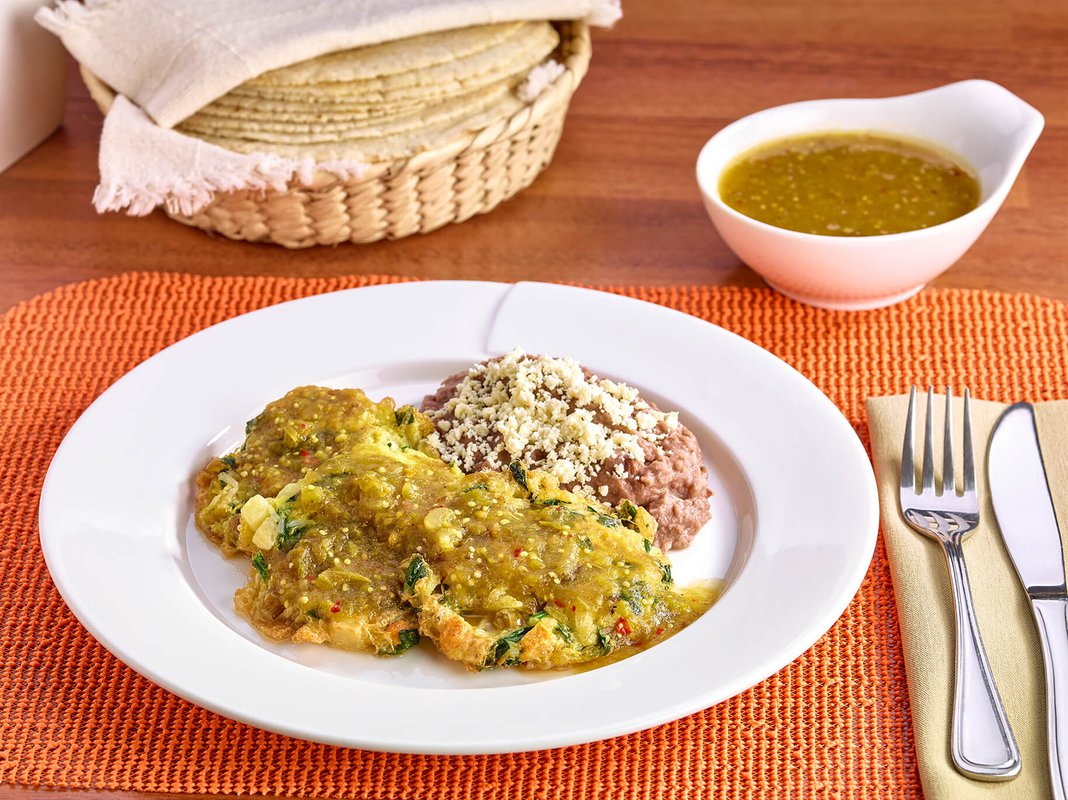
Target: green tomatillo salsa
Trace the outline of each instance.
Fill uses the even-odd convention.
[[[978,206],[980,192],[979,183],[970,170],[936,150],[914,142],[868,132],[829,132],[788,138],[766,143],[739,156],[726,168],[719,182],[720,197],[728,206],[745,215],[780,228],[807,233],[834,236],[867,236],[897,233],[930,227],[961,216]]]

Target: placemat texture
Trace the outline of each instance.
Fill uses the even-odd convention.
[[[47,575],[37,540],[36,514],[40,488],[50,457],[75,419],[113,380],[167,344],[233,315],[299,296],[390,281],[387,277],[314,280],[133,274],[66,287],[18,306],[0,320],[0,589],[0,781],[23,785],[196,793],[243,793],[318,797],[564,800],[686,797],[791,800],[920,797],[899,633],[885,552],[880,539],[872,567],[858,594],[836,625],[801,658],[754,688],[716,707],[652,730],[603,742],[538,753],[471,757],[428,757],[374,753],[313,744],[253,729],[187,703],[135,674],[97,644],[67,610]],[[864,398],[905,391],[911,383],[968,385],[981,398],[1047,400],[1068,397],[1068,307],[1037,297],[952,290],[928,291],[897,307],[864,313],[832,312],[803,307],[767,290],[676,287],[614,289],[620,293],[660,303],[724,326],[771,350],[808,376],[844,411],[866,443]]]

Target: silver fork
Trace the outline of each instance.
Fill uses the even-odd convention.
[[[936,492],[933,445],[933,389],[928,389],[921,484],[917,492],[914,454],[914,417],[916,390],[913,386],[910,395],[902,454],[900,504],[903,515],[909,525],[942,545],[951,577],[956,621],[956,662],[951,744],[952,757],[957,770],[971,778],[989,781],[1007,780],[1017,775],[1021,766],[1020,753],[994,682],[978,628],[962,546],[980,522],[971,431],[969,391],[964,392],[963,459],[963,492],[958,495],[954,473],[952,438],[952,396],[948,387],[946,394],[943,473],[941,486]]]

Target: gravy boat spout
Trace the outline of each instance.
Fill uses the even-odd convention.
[[[1040,112],[998,84],[984,80],[968,80],[914,94],[874,102],[884,102],[900,119],[891,131],[908,137],[926,140],[958,155],[977,172],[981,190],[979,212],[984,205],[993,203],[992,215],[1007,194],[1044,126],[1044,118]]]
[[[913,94],[879,99],[832,99],[800,102],[755,113],[727,126],[706,143],[697,160],[697,178],[708,214],[728,246],[772,286],[794,298],[813,305],[842,309],[866,309],[888,305],[908,298],[960,258],[984,230],[1004,200],[1045,124],[1040,112],[1004,88],[987,80],[968,80]],[[953,156],[973,171],[981,187],[978,206],[960,217],[923,229],[877,236],[839,237],[802,233],[775,227],[743,215],[726,205],[719,194],[719,180],[724,170],[736,157],[765,142],[793,136],[834,131],[872,132],[922,142]]]

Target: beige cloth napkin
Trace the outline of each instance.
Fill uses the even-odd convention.
[[[235,152],[154,124],[142,110],[120,94],[109,111],[101,136],[99,164],[100,182],[92,198],[98,213],[125,209],[131,216],[144,216],[163,205],[169,212],[190,216],[211,202],[215,193],[246,189],[283,191],[294,177],[304,185],[312,186],[319,171],[343,178],[361,177],[367,165],[354,161],[313,162],[312,158],[292,159],[270,153],[246,154]]]
[[[356,0],[89,0],[60,0],[54,8],[40,11],[37,20],[60,37],[74,57],[112,87],[135,102],[160,126],[169,128],[238,85],[264,72],[335,51],[447,29],[518,20],[584,19],[595,25],[612,25],[621,15],[619,0]]]
[[[281,189],[294,174],[308,185],[316,170],[344,178],[361,173],[367,166],[351,160],[310,165],[264,153],[238,154],[168,130],[183,119],[240,84],[265,72],[330,52],[452,28],[527,19],[583,19],[594,25],[611,26],[621,15],[619,0],[304,0],[60,0],[53,8],[41,9],[35,19],[58,36],[73,56],[120,94],[105,121],[99,157],[101,181],[93,200],[99,212],[126,209],[132,214],[146,214],[160,204],[189,216],[210,202],[216,191]]]
[[[1038,800],[1051,797],[1046,736],[1045,680],[1039,640],[1028,600],[1015,572],[997,526],[986,478],[986,450],[993,427],[1005,405],[982,401],[972,402],[973,434],[976,450],[977,485],[981,494],[980,525],[963,546],[981,632],[996,683],[1021,751],[1023,766],[1018,778],[1004,783],[985,783],[965,778],[953,767],[949,747],[953,694],[955,623],[948,572],[940,545],[909,528],[900,513],[898,501],[900,458],[907,407],[907,396],[868,399],[867,410],[880,498],[882,528],[888,553],[900,623],[920,776],[927,800]],[[1062,536],[1068,527],[1068,401],[1035,404],[1039,436]],[[936,464],[941,464],[941,438],[944,397],[936,399]],[[958,399],[953,411],[956,423],[955,452],[960,460],[962,404]],[[922,437],[922,403],[917,432]]]

